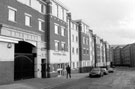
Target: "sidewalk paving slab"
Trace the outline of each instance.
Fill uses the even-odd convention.
[[[45,79],[41,78],[43,79],[37,78],[23,80],[13,82],[15,83],[5,85],[1,85],[0,88],[1,89],[50,89],[54,87],[62,84],[65,83],[79,79],[83,78],[88,76],[88,73],[78,73],[76,74],[72,74],[72,78],[70,79],[66,79],[66,76],[57,77],[53,78],[43,78]]]

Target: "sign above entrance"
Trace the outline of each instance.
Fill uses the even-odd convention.
[[[3,25],[2,29],[1,30],[1,35],[9,36],[12,37],[19,38],[25,40],[39,41],[41,41],[41,35],[37,33],[29,31],[24,30],[19,28],[11,27],[12,26]]]

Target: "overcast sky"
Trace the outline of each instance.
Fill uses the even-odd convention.
[[[106,41],[107,41],[111,44],[127,44],[135,42],[135,0],[58,0],[60,1],[67,7],[72,14],[72,19],[82,19],[88,23],[88,24],[95,34],[96,34],[102,38]]]

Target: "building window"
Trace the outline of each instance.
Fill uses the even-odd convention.
[[[71,29],[73,29],[73,22],[71,22]]]
[[[85,37],[83,37],[83,44],[85,44]]]
[[[25,14],[25,25],[27,26],[31,26],[31,18],[32,16],[26,13]]]
[[[78,42],[78,37],[76,35],[76,42]]]
[[[88,40],[89,42],[88,38],[84,39],[86,40],[86,45],[90,44],[89,43]]]
[[[83,52],[84,55],[86,52],[84,47]]]
[[[55,51],[58,51],[59,49],[59,41],[55,40]]]
[[[58,5],[54,2],[52,2],[52,14],[57,17],[58,17]]]
[[[9,6],[8,5],[9,11],[8,16],[8,20],[11,21],[15,22],[16,20],[16,12],[17,10]]]
[[[72,42],[74,42],[74,35],[72,35]]]
[[[76,50],[76,54],[79,54],[79,51],[77,47]]]
[[[58,15],[59,19],[62,19],[63,17],[63,12],[62,14],[63,10],[61,6],[58,6]]]
[[[61,35],[64,36],[65,36],[65,28],[63,27],[61,27]]]
[[[77,67],[79,67],[79,62],[77,62]]]
[[[41,13],[45,14],[46,12],[46,6],[42,4],[41,5]]]
[[[45,31],[43,29],[44,21],[45,20],[38,19],[39,21],[39,31]]]
[[[68,11],[64,10],[64,20],[66,23],[67,19],[67,12]]]
[[[72,52],[74,55],[74,47],[72,47]]]
[[[65,42],[63,42],[61,43],[62,51],[65,51],[66,46]]]
[[[76,25],[76,31],[78,31],[78,25]]]
[[[75,63],[73,61],[73,68],[75,68]]]
[[[87,54],[89,54],[89,50],[87,48]]]
[[[55,30],[54,28],[55,31],[55,34],[59,34],[59,25],[57,24],[53,25],[55,26]]]

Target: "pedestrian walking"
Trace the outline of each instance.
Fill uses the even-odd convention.
[[[71,79],[71,69],[69,65],[66,67],[67,75],[66,77],[68,78],[69,76]]]

